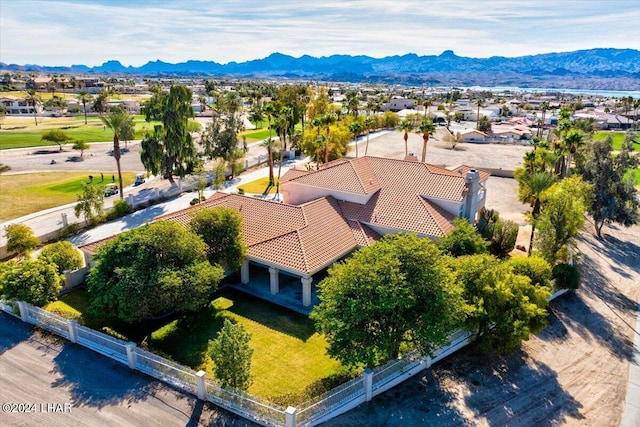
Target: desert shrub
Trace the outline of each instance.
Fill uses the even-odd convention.
[[[504,262],[510,266],[515,274],[522,275],[530,278],[532,286],[551,286],[552,270],[548,262],[539,256],[534,255],[529,257],[521,256],[516,256]]]

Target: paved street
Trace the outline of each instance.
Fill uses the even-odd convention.
[[[45,426],[49,427],[86,426],[248,426],[256,425],[209,404],[204,404],[192,396],[175,391],[162,383],[132,370],[121,364],[82,347],[40,332],[29,325],[4,313],[0,313],[0,403],[3,409],[0,413],[0,426]]]

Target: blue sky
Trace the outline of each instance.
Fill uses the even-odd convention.
[[[120,60],[123,64],[138,66],[155,59],[175,63],[190,59],[211,60],[221,63],[262,58],[275,51],[298,57],[302,55],[362,54],[377,57],[415,53],[419,55],[436,55],[449,48],[461,56],[486,57],[497,55],[516,56],[602,47],[640,49],[640,0],[371,0],[259,0],[243,1],[221,0],[85,0],[0,0],[0,62],[21,64],[66,65],[76,64],[97,65],[111,59]]]

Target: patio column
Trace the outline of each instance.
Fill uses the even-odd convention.
[[[278,269],[273,267],[269,267],[270,279],[270,289],[271,295],[276,295],[279,291],[279,271]]]
[[[244,259],[241,268],[241,283],[244,284],[248,284],[250,280],[249,271],[249,261],[246,259]]]
[[[310,276],[308,277],[303,277],[301,278],[302,288],[302,300],[303,306],[307,307],[311,305],[311,286],[313,278],[314,277]]]

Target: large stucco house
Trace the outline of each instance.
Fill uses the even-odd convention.
[[[243,237],[248,248],[248,255],[241,268],[240,281],[276,301],[283,285],[289,288],[298,287],[292,293],[301,312],[307,311],[315,300],[314,275],[323,274],[327,267],[359,248],[370,245],[386,233],[411,232],[434,239],[444,235],[452,228],[453,218],[460,216],[475,222],[477,212],[485,205],[485,184],[490,174],[464,166],[451,170],[414,161],[371,157],[335,160],[316,171],[292,169],[281,178],[282,203],[236,194],[218,192],[204,202],[186,209],[158,217],[156,220],[174,220],[186,225],[198,209],[226,206],[237,210],[243,218]],[[95,250],[95,243],[83,248],[90,252]],[[268,280],[257,280],[257,276],[265,277],[268,270]]]

